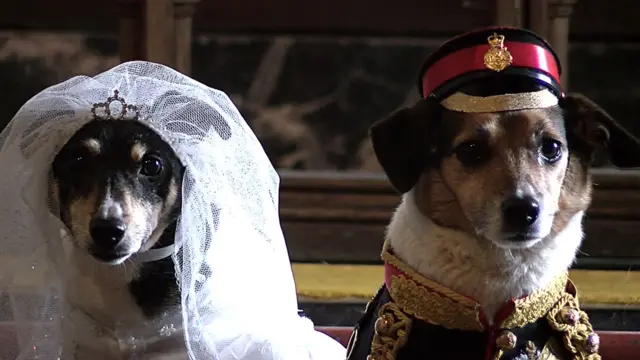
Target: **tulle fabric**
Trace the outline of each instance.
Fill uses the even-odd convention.
[[[173,257],[181,293],[181,326],[184,330],[184,341],[191,360],[229,359],[336,360],[345,359],[345,349],[335,341],[315,331],[311,321],[299,316],[295,286],[278,215],[279,178],[256,137],[227,95],[162,65],[138,61],[125,63],[93,77],[79,76],[44,90],[26,103],[0,135],[0,167],[4,173],[0,183],[0,195],[3,199],[0,214],[1,245],[0,250],[0,320],[0,359],[70,359],[72,355],[62,353],[63,327],[69,307],[65,297],[67,275],[74,270],[66,260],[64,227],[58,218],[57,205],[48,190],[51,163],[60,148],[82,125],[92,120],[91,106],[103,101],[117,90],[120,96],[140,110],[140,119],[123,121],[141,121],[153,128],[170,144],[187,168],[182,186],[183,198]],[[144,343],[147,334],[116,331],[133,337],[138,343]]]

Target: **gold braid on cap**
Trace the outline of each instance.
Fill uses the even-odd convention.
[[[94,120],[138,120],[140,115],[138,107],[126,103],[125,99],[119,96],[119,90],[113,90],[113,96],[107,98],[106,102],[93,104],[91,111]],[[115,116],[111,114],[111,103],[117,102],[119,106],[119,112]]]
[[[442,101],[441,105],[448,110],[469,113],[481,113],[519,110],[541,108],[548,108],[558,104],[558,98],[548,90],[544,89],[539,91],[523,93],[507,94],[489,96],[485,97],[468,95],[460,92],[456,92]]]

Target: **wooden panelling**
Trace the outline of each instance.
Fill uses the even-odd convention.
[[[410,34],[450,34],[491,24],[494,17],[493,0],[458,1],[440,0],[435,1],[403,0],[391,2],[382,0],[312,1],[284,0],[254,0],[252,1],[204,1],[196,18],[196,30],[209,32],[226,31],[287,32],[300,33],[405,35]],[[242,21],[234,21],[241,17]]]
[[[14,30],[56,30],[88,32],[107,32],[116,34],[118,30],[119,14],[119,6],[115,0],[110,1],[60,0],[56,1],[44,0],[21,0],[19,1],[3,1],[0,7],[0,28]]]
[[[640,2],[636,0],[617,0],[613,1],[591,0],[579,0],[574,7],[571,17],[571,35],[576,39],[583,39],[600,40],[606,42],[610,42],[618,40],[636,40],[640,39],[640,25],[638,25],[637,15],[640,11]]]
[[[292,261],[310,262],[323,261],[339,263],[378,263],[385,228],[400,198],[390,186],[383,175],[351,173],[322,173],[282,171],[281,210],[281,218]],[[596,186],[592,203],[585,220],[586,237],[579,256],[585,267],[624,268],[640,262],[640,247],[637,240],[640,236],[640,172],[605,169],[593,169],[593,175]],[[601,266],[596,265],[599,258]]]
[[[397,0],[392,2],[381,0],[336,0],[314,1],[276,0],[230,1],[204,0],[198,5],[194,23],[196,32],[217,33],[300,33],[354,35],[449,36],[459,32],[493,23],[495,16],[495,0],[450,1],[446,0],[429,1],[407,0]],[[95,1],[73,0],[22,0],[20,1],[4,1],[0,8],[0,29],[62,30],[117,33],[119,6],[117,1],[100,1],[98,6]],[[571,35],[581,39],[597,38],[615,42],[616,38],[640,38],[640,27],[636,23],[635,15],[640,11],[640,2],[631,0],[618,0],[613,3],[599,0],[578,0],[571,18]]]

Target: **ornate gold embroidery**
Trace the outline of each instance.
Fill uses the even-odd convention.
[[[424,287],[419,285],[412,280],[401,276],[392,276],[391,278],[389,291],[393,301],[399,305],[404,312],[415,317],[420,320],[452,329],[458,329],[472,331],[482,331],[484,328],[479,318],[479,305],[475,304],[472,306],[456,302]]]
[[[445,297],[469,307],[474,307],[478,306],[478,303],[471,299],[433,281],[431,281],[425,278],[392,254],[389,250],[389,246],[386,240],[383,246],[383,251],[381,255],[382,260],[390,264],[401,271],[417,283],[440,294]]]
[[[545,345],[537,360],[560,360],[559,356],[560,352],[559,345],[556,340],[553,336]]]
[[[526,359],[521,359],[524,360],[539,360],[540,352],[537,347],[535,343],[532,341],[527,341],[525,345],[524,353],[519,356],[522,357],[526,356]]]
[[[511,54],[504,45],[504,41],[505,39],[504,35],[499,35],[495,33],[492,36],[488,37],[489,48],[484,56],[484,63],[487,68],[494,71],[498,72],[503,70],[512,64],[513,58]]]
[[[375,324],[375,331],[371,347],[371,351],[366,360],[394,360],[400,348],[406,344],[411,328],[411,320],[395,303],[391,302],[383,305],[379,311],[379,316]]]
[[[424,278],[390,252],[388,243],[385,242],[381,256],[384,261],[404,273],[407,277],[399,276],[392,276],[390,280],[389,291],[393,301],[399,305],[403,311],[423,321],[435,324],[451,329],[481,331],[485,329],[483,324],[480,320],[481,308],[477,302],[437,283]],[[521,327],[534,322],[543,317],[563,295],[568,281],[568,274],[564,273],[556,278],[545,290],[532,294],[523,299],[515,300],[515,307],[512,313],[500,324],[502,329]]]
[[[571,352],[573,360],[602,360],[598,354],[599,346],[599,337],[593,330],[586,313],[580,310],[578,300],[572,295],[567,293],[563,295],[560,301],[551,309],[547,315],[547,320],[553,329],[563,333],[563,340],[565,348]]]
[[[549,311],[565,293],[566,286],[568,279],[568,274],[564,273],[556,278],[552,282],[545,290],[534,293],[522,299],[518,299],[514,301],[515,307],[513,311],[501,324],[500,328],[511,328],[522,327],[539,319],[545,316]]]
[[[496,343],[498,350],[494,356],[492,360],[499,360],[506,351],[514,349],[517,343],[517,339],[516,335],[509,331],[503,331],[496,339]]]

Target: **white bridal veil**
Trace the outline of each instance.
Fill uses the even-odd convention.
[[[173,256],[180,290],[185,343],[191,360],[229,359],[262,360],[342,360],[346,350],[334,340],[315,331],[310,320],[299,316],[295,286],[278,215],[278,196],[279,178],[256,137],[227,95],[162,65],[137,61],[122,64],[94,77],[79,76],[46,89],[28,101],[18,112],[0,136],[0,210],[0,359],[67,359],[72,357],[61,353],[62,325],[66,318],[65,279],[70,270],[64,249],[65,228],[57,217],[57,205],[48,194],[49,173],[53,158],[75,131],[92,119],[92,104],[103,103],[117,90],[120,97],[139,110],[139,118],[120,121],[142,121],[156,131],[170,144],[186,167],[183,185],[183,200]],[[111,116],[117,116],[121,110],[113,102]],[[137,341],[144,343],[144,335],[132,334]]]

